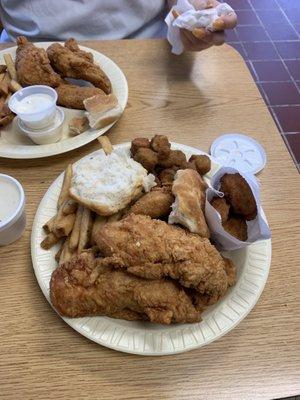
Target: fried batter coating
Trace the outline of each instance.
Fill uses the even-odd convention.
[[[149,148],[139,147],[134,156],[134,160],[138,162],[149,172],[153,172],[158,161],[158,157],[156,152],[155,152]]]
[[[178,169],[178,167],[171,167],[173,168],[168,168],[161,171],[158,176],[161,182],[162,186],[171,185],[173,184],[174,178],[176,173]]]
[[[162,159],[168,157],[170,152],[171,145],[166,135],[155,135],[151,141],[151,147],[155,152],[159,153],[159,159]]]
[[[227,202],[224,196],[223,198],[220,197],[214,197],[211,202],[211,204],[219,213],[220,214],[222,223],[226,222],[228,218],[230,209],[230,205]]]
[[[65,47],[72,51],[75,54],[85,59],[89,62],[93,63],[94,61],[92,53],[81,50],[78,45],[77,41],[73,38],[69,38],[65,43]]]
[[[168,157],[161,159],[159,159],[159,165],[164,168],[171,168],[174,166],[180,167],[180,168],[184,169],[186,165],[186,157],[184,153],[180,150],[170,150]]]
[[[82,87],[70,84],[61,84],[55,89],[58,95],[58,99],[57,101],[58,105],[63,106],[69,108],[86,110],[85,109],[83,101],[86,99],[104,92],[101,89],[93,87]]]
[[[257,209],[255,199],[253,195],[250,187],[244,178],[240,174],[236,173],[236,174],[224,174],[220,180],[221,185],[219,190],[224,193],[227,200],[231,205],[235,213],[245,216],[247,220],[251,220],[255,218],[257,214]]]
[[[145,138],[135,138],[131,143],[131,152],[132,156],[134,156],[139,148],[150,148],[150,143],[149,139]]]
[[[174,196],[173,196],[171,191],[164,188],[158,188],[147,193],[137,200],[131,207],[128,212],[128,214],[135,214],[146,215],[152,218],[156,218],[156,219],[168,216],[171,210],[171,206],[174,200]]]
[[[230,216],[227,221],[223,224],[223,227],[227,232],[241,241],[246,241],[247,239],[247,226],[246,222],[244,218],[239,216]]]
[[[210,158],[206,155],[192,155],[189,160],[189,162],[191,162],[195,164],[197,172],[201,175],[204,175],[210,171],[211,167],[211,162]]]

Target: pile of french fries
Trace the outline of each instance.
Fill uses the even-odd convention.
[[[108,217],[101,216],[96,214],[88,208],[79,204],[69,197],[69,193],[72,182],[72,165],[69,164],[64,174],[64,178],[60,194],[57,203],[57,214],[44,224],[43,228],[47,235],[41,243],[41,247],[46,250],[50,249],[51,247],[60,242],[60,247],[54,258],[59,265],[67,261],[70,261],[73,257],[78,255],[85,250],[95,245],[95,239],[100,228],[108,221],[118,221],[121,217],[121,212]],[[99,140],[106,154],[110,154],[113,149],[108,137],[100,137]]]
[[[17,91],[23,87],[18,83],[17,78],[17,74],[13,60],[10,54],[6,53],[3,57],[6,65],[0,63],[0,127],[3,127],[9,124],[14,118],[15,114],[11,112],[8,107],[7,103],[12,93]]]

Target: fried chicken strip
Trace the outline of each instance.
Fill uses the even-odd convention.
[[[120,221],[103,225],[95,239],[101,253],[104,257],[111,257],[111,264],[113,268],[125,269],[131,274],[149,279],[160,279],[168,277],[178,281],[183,286],[196,289],[198,292],[217,299],[224,295],[229,285],[225,262],[221,255],[207,238],[202,238],[183,229],[169,225],[163,221],[153,220],[148,217],[140,215],[131,215]]]
[[[15,66],[17,73],[18,81],[22,86],[39,85],[45,85],[55,87],[59,85],[62,80],[60,76],[54,71],[50,64],[50,62],[46,52],[43,48],[39,48],[27,40],[24,36],[17,37],[17,45]]]
[[[151,322],[167,324],[174,323],[197,322],[201,320],[200,311],[195,309],[190,297],[176,283],[169,281],[152,281],[136,277],[125,272],[114,270],[107,266],[109,259],[95,259],[91,253],[86,252],[69,262],[62,264],[53,272],[50,283],[50,296],[52,304],[61,315],[69,317],[80,317],[94,315],[103,315],[130,320],[150,320]]]
[[[109,79],[102,69],[98,65],[94,64],[86,59],[86,57],[83,57],[75,53],[67,47],[65,47],[58,43],[54,43],[47,48],[47,54],[50,60],[51,64],[55,69],[58,72],[64,77],[72,78],[77,79],[82,79],[87,81],[91,83],[96,87],[100,88],[107,94],[111,93],[111,83]]]
[[[65,43],[65,47],[72,51],[75,54],[85,59],[89,62],[93,63],[94,61],[92,53],[81,50],[78,45],[77,41],[73,38],[69,38]]]
[[[58,95],[58,99],[57,104],[68,108],[79,109],[85,110],[83,101],[88,98],[92,97],[99,94],[104,92],[101,89],[93,87],[82,87],[70,84],[65,83],[60,85],[55,89]]]

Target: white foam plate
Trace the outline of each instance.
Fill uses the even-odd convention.
[[[68,134],[68,123],[72,118],[77,117],[84,116],[84,111],[80,110],[70,109],[62,107],[65,113],[65,120],[63,130],[63,137],[59,142],[45,145],[35,145],[18,127],[17,122],[17,118],[5,128],[1,129],[0,146],[0,157],[22,159],[28,159],[46,157],[64,153],[82,146],[92,141],[109,130],[115,123],[115,122],[99,130],[90,129],[77,136],[73,137]],[[109,78],[112,84],[112,90],[118,99],[119,103],[124,111],[126,106],[128,97],[128,87],[126,77],[122,71],[111,59],[97,51],[80,45],[80,49],[93,53],[95,63],[100,65]],[[16,47],[13,47],[0,51],[0,64],[4,64],[3,54],[8,53],[15,59]],[[42,42],[34,44],[45,49],[54,42]]]
[[[119,351],[142,355],[170,355],[195,349],[208,344],[219,338],[234,328],[237,324],[243,320],[257,302],[263,290],[268,276],[271,258],[271,239],[258,242],[238,251],[227,252],[226,255],[232,259],[237,267],[238,281],[218,303],[208,308],[202,315],[203,320],[199,323],[191,324],[179,324],[167,326],[154,324],[147,322],[134,322],[106,317],[62,318],[66,323],[81,334],[99,344]],[[56,206],[63,178],[62,173],[51,185],[41,201],[34,219],[31,240],[31,250],[33,266],[37,280],[44,295],[50,303],[49,286],[51,275],[56,266],[54,256],[58,249],[57,245],[47,251],[42,249],[39,245],[46,235],[41,226],[56,213]],[[204,154],[200,150],[190,147],[173,143],[171,148],[183,150],[188,158],[193,154]],[[207,176],[208,181],[220,166],[212,161],[212,170]],[[124,148],[129,152],[130,142],[115,146],[115,148]]]

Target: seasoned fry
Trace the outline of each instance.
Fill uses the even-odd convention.
[[[0,95],[3,96],[7,96],[9,93],[9,89],[10,79],[11,81],[9,74],[6,72],[3,77],[0,83]]]
[[[51,247],[57,243],[61,239],[54,234],[55,233],[51,233],[53,232],[49,233],[41,243],[41,247],[46,250],[50,249]]]
[[[59,265],[70,260],[74,254],[75,253],[72,253],[69,247],[69,239],[71,238],[67,238],[62,247],[62,249],[59,261]]]
[[[44,228],[45,232],[49,234],[51,231],[52,233],[55,225],[55,222],[57,215],[56,215],[54,216],[43,225],[43,230]]]
[[[68,236],[71,232],[73,228],[75,222],[76,214],[71,214],[64,216],[63,217],[62,212],[59,218],[59,215],[56,219],[55,224],[53,231],[54,234],[58,237]]]
[[[91,243],[93,246],[96,242],[95,238],[100,228],[107,222],[107,218],[103,216],[98,215],[97,214],[93,224],[91,236]]]
[[[5,71],[6,73],[7,67],[7,66],[3,64],[1,64],[0,67],[0,74],[4,73]]]
[[[12,58],[10,54],[9,55],[8,53],[3,55],[4,60],[7,67],[7,69],[11,78],[12,79],[16,81],[17,81],[17,75],[14,63]]]
[[[55,255],[55,259],[57,263],[59,263],[63,248],[65,241],[63,241],[59,249]]]
[[[12,92],[16,92],[21,89],[22,89],[22,87],[19,83],[14,80],[11,80],[9,83],[9,88]]]
[[[80,232],[81,224],[83,211],[83,207],[82,206],[78,206],[76,214],[75,222],[73,228],[70,238],[69,246],[72,251],[76,251],[74,250],[78,247]]]
[[[106,154],[111,154],[113,150],[113,147],[110,141],[107,136],[101,136],[97,138],[97,139],[101,145],[103,149]]]
[[[76,212],[78,207],[78,203],[71,199],[68,199],[64,204],[63,209],[62,211],[64,215],[67,215],[72,214]]]
[[[60,208],[64,202],[68,199],[69,195],[69,190],[71,186],[72,174],[72,166],[73,165],[69,164],[65,172],[64,177],[62,188],[61,190],[57,204],[57,208],[60,209]]]
[[[92,218],[90,209],[84,207],[82,216],[78,246],[77,253],[80,254],[88,244],[92,227]]]

